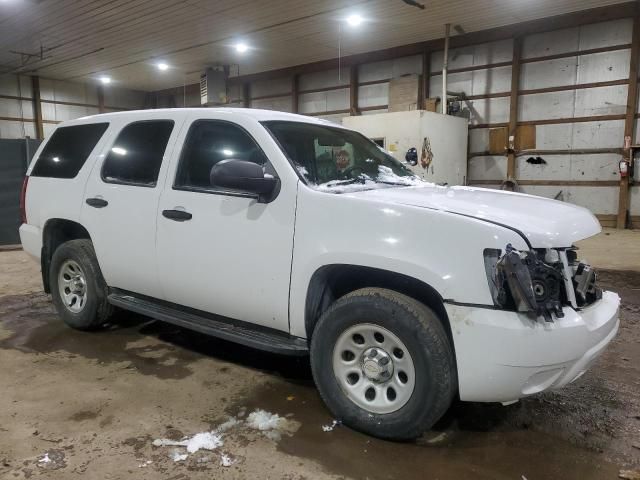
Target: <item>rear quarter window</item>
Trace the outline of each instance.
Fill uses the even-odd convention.
[[[74,178],[82,167],[90,154],[107,129],[109,123],[96,123],[58,128],[47,142],[42,152],[38,158],[30,176],[41,177],[62,178],[67,179]]]

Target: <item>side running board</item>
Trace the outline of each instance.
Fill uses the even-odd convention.
[[[220,316],[207,314],[191,309],[184,309],[175,305],[150,298],[137,295],[119,290],[112,290],[108,296],[108,300],[112,305],[211,336],[270,352],[280,354],[300,356],[309,355],[307,340],[289,335],[280,331],[233,320]]]

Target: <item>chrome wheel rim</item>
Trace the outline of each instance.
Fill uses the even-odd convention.
[[[342,333],[335,344],[333,352],[333,371],[336,379],[342,390],[351,401],[368,412],[379,414],[393,413],[403,407],[411,398],[415,385],[415,367],[407,347],[397,336],[387,329],[375,324],[364,323],[351,326]]]
[[[86,304],[87,298],[87,291],[85,274],[77,262],[69,259],[64,262],[60,269],[58,277],[58,282],[60,298],[67,309],[73,313],[78,313],[82,311]]]

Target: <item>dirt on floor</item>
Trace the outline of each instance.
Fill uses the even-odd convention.
[[[601,271],[601,283],[623,296],[620,334],[588,373],[561,391],[531,397],[511,406],[456,402],[438,425],[415,443],[387,443],[334,424],[313,386],[308,361],[271,355],[207,337],[130,313],[121,313],[112,327],[94,334],[69,330],[56,315],[49,297],[40,291],[38,266],[20,252],[4,252],[0,254],[0,478],[103,479],[142,478],[176,480],[215,478],[268,478],[294,480],[331,478],[410,479],[616,479],[621,470],[640,470],[640,272]],[[189,447],[174,445],[184,439],[191,440]],[[212,448],[188,452],[201,445]]]

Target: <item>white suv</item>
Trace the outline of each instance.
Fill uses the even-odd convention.
[[[62,123],[39,149],[24,181],[20,235],[25,250],[40,261],[45,292],[50,292],[61,318],[74,329],[96,329],[107,323],[116,306],[212,335],[281,354],[309,355],[319,393],[336,418],[355,429],[390,440],[417,437],[441,417],[457,393],[462,400],[507,403],[538,392],[561,387],[579,377],[614,337],[618,328],[619,296],[597,288],[594,270],[577,259],[574,242],[601,231],[593,215],[581,207],[533,196],[470,187],[442,187],[420,181],[404,166],[361,134],[322,120],[285,113],[247,109],[172,109],[103,114]]]

